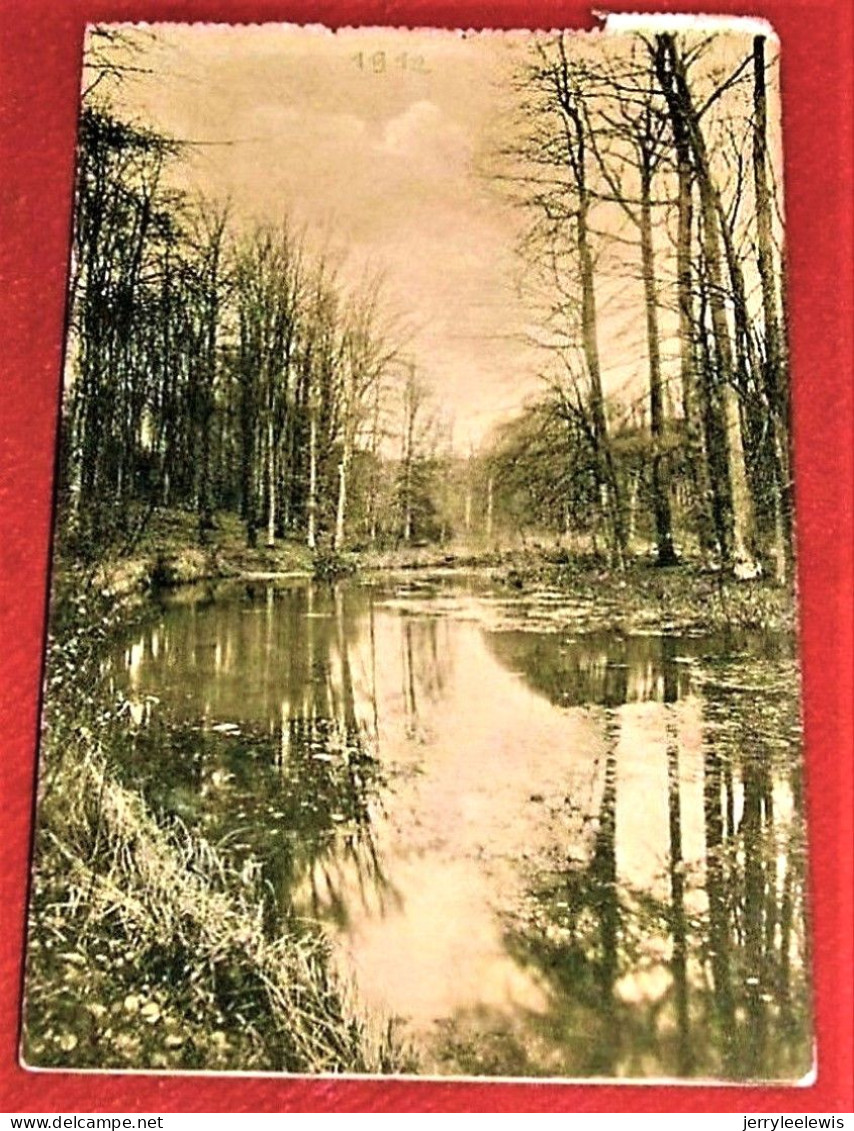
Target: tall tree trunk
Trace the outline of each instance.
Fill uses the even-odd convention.
[[[771,556],[785,568],[785,557],[781,558],[776,545],[780,521],[779,472],[775,444],[776,436],[771,405],[765,389],[765,378],[754,339],[754,327],[748,304],[747,290],[742,263],[720,193],[715,186],[714,196],[724,254],[731,288],[735,350],[734,366],[735,384],[743,393],[738,400],[742,435],[750,438],[750,443],[743,442],[748,485],[753,501],[754,532],[758,541],[761,535],[765,538],[769,515],[772,532]],[[770,424],[770,439],[763,438]]]
[[[218,255],[215,255],[210,284],[209,306],[206,312],[207,318],[201,413],[200,460],[198,487],[198,525],[200,539],[204,539],[213,526],[211,490],[211,462],[212,432],[215,414],[215,392],[217,380],[217,341],[219,318],[219,293]]]
[[[251,359],[242,356],[240,377],[241,385],[240,410],[241,426],[241,490],[243,514],[246,526],[247,544],[251,549],[257,545],[257,528],[255,486],[256,409],[255,400],[255,375],[250,371]]]
[[[656,69],[668,107],[674,130],[683,133],[691,150],[694,172],[700,196],[702,248],[709,279],[709,307],[718,363],[727,439],[728,469],[732,502],[731,527],[731,547],[721,547],[724,564],[738,571],[751,568],[751,545],[753,534],[753,507],[748,485],[732,345],[727,317],[721,257],[721,235],[715,187],[713,183],[704,139],[683,66],[671,35],[663,35],[656,38]]]
[[[414,398],[411,403],[407,403],[404,436],[404,513],[403,534],[404,542],[408,544],[411,540],[413,531],[412,495],[413,485],[412,481],[414,437],[416,408],[415,408]],[[413,385],[413,399],[414,397],[414,384]],[[410,378],[414,382],[414,377]]]
[[[198,488],[198,529],[200,540],[204,540],[213,526],[211,491],[211,458],[212,434],[214,412],[211,403],[211,392],[205,391],[205,404],[202,415],[199,458],[200,462]]]
[[[698,315],[695,333],[696,355],[696,370],[699,375],[698,388],[706,458],[706,467],[710,491],[709,496],[715,539],[721,562],[729,564],[733,561],[732,544],[732,500],[726,426],[718,364],[713,337],[708,326],[708,298],[710,286],[704,258],[700,255],[698,259],[697,283],[698,297]]]
[[[677,140],[678,209],[677,224],[677,279],[680,353],[680,378],[688,454],[689,473],[692,485],[695,527],[701,551],[709,551],[714,544],[709,510],[710,490],[707,462],[702,440],[702,421],[695,361],[693,284],[692,280],[693,178],[688,147]]]
[[[267,520],[267,547],[275,546],[277,489],[275,428],[272,409],[270,407],[267,425],[267,483],[268,497]]]
[[[718,377],[723,403],[726,444],[732,505],[732,563],[737,570],[750,561],[750,546],[753,530],[752,501],[749,490],[743,440],[740,405],[735,387],[736,373],[726,309],[721,256],[720,230],[713,189],[703,150],[702,159],[696,163],[702,215],[703,254],[709,279],[708,304],[719,370]]]
[[[341,457],[338,464],[338,488],[333,546],[336,552],[343,548],[345,534],[348,476],[353,438],[353,409],[355,377],[349,365],[345,369],[341,411],[342,415],[342,446]]]
[[[404,542],[409,544],[412,538],[413,528],[412,485],[412,457],[408,453],[405,464],[404,483],[404,525],[403,534]]]
[[[282,485],[282,511],[280,526],[283,538],[292,529],[295,509],[296,465],[296,441],[295,436],[297,415],[295,403],[286,417],[284,447],[286,453],[281,481]]]
[[[589,201],[586,186],[580,185],[579,190],[579,206],[576,226],[580,266],[582,301],[582,333],[583,349],[590,382],[590,406],[600,479],[610,521],[612,538],[612,562],[618,568],[624,568],[627,556],[627,542],[623,504],[612,453],[605,412],[598,342],[594,265],[589,243],[588,216]],[[583,147],[579,159],[579,164],[584,163]],[[580,138],[582,127],[579,120],[578,129]]]
[[[595,453],[597,478],[605,496],[605,507],[610,526],[612,563],[619,569],[625,566],[627,555],[627,540],[622,495],[612,454],[605,410],[598,342],[594,262],[590,244],[589,213],[591,196],[587,181],[587,141],[586,128],[562,38],[560,42],[560,62],[554,75],[558,102],[566,122],[566,158],[572,175],[577,201],[574,229],[579,268],[581,298],[582,347],[590,385],[589,405]]]
[[[370,474],[368,490],[367,509],[368,526],[370,545],[375,546],[377,539],[377,502],[379,471],[379,417],[381,384],[379,379],[375,383],[372,419],[370,450]]]
[[[754,85],[753,144],[752,149],[757,230],[757,262],[761,285],[765,344],[764,385],[773,436],[774,460],[775,560],[777,579],[784,583],[792,565],[793,539],[792,506],[789,481],[790,477],[789,440],[786,422],[789,391],[774,265],[772,213],[767,166],[767,104],[765,66],[765,37],[756,35],[753,42]]]
[[[307,510],[307,545],[309,549],[314,550],[317,544],[317,410],[316,399],[313,388],[310,388],[308,397],[310,418],[309,427],[309,476]]]
[[[347,481],[350,458],[349,442],[345,441],[341,458],[338,464],[338,491],[336,511],[336,521],[333,546],[336,551],[340,551],[343,547],[345,535],[346,510],[347,502]]]
[[[647,343],[649,370],[650,411],[652,450],[652,487],[657,549],[657,565],[664,567],[674,565],[677,560],[672,537],[672,519],[669,492],[669,475],[662,449],[665,431],[657,299],[652,231],[651,172],[647,167],[641,167],[640,233],[642,272],[646,314]]]
[[[630,472],[628,480],[627,521],[627,537],[631,545],[637,534],[637,516],[640,478],[642,473],[638,470]],[[564,517],[564,532],[567,533],[568,523],[568,508],[565,508]]]

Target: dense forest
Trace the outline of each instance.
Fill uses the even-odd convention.
[[[614,563],[624,563],[638,528],[649,532],[660,565],[674,564],[677,545],[692,535],[701,550],[746,574],[764,557],[780,580],[786,575],[791,552],[792,508],[789,465],[788,380],[781,305],[784,290],[776,177],[769,155],[769,53],[764,37],[754,37],[751,49],[729,57],[712,37],[687,40],[667,34],[648,40],[637,36],[603,62],[601,51],[565,36],[539,46],[536,59],[520,77],[522,139],[510,153],[517,163],[518,197],[533,216],[525,248],[541,310],[538,338],[556,359],[547,372],[548,393],[505,431],[494,454],[501,480],[522,509],[525,495],[548,525],[602,527]],[[621,397],[606,395],[603,376],[613,354],[639,357]]]
[[[763,36],[722,49],[720,36],[631,36],[607,55],[568,35],[538,40],[514,74],[519,112],[492,164],[494,181],[525,214],[523,287],[534,337],[543,354],[541,391],[474,449],[462,454],[402,315],[407,296],[392,296],[380,273],[354,270],[346,255],[288,217],[275,224],[249,224],[227,204],[174,187],[189,145],[119,116],[104,93],[122,73],[126,44],[111,31],[95,36],[80,126],[60,495],[70,547],[94,550],[127,543],[154,508],[182,508],[197,516],[199,539],[210,539],[219,511],[240,514],[249,545],[286,538],[337,550],[434,542],[497,543],[502,537],[583,540],[617,567],[648,546],[661,566],[696,553],[742,575],[786,577],[791,567],[792,505],[780,207],[769,99],[775,60]]]

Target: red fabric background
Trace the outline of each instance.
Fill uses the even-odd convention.
[[[852,320],[852,0],[716,0],[625,4],[626,10],[709,11],[767,16],[781,34],[798,516],[818,1052],[818,1081],[807,1089],[346,1081],[197,1076],[34,1074],[17,1066],[22,961],[57,415],[81,44],[85,21],[124,20],[288,21],[419,26],[589,27],[592,19],[579,0],[457,0],[16,0],[0,0],[0,323],[3,333],[0,419],[0,772],[4,851],[0,863],[0,1109],[9,1112],[40,1111],[392,1111],[727,1111],[854,1111],[852,956],[852,636]]]

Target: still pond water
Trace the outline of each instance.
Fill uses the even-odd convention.
[[[741,633],[687,637],[576,631],[573,607],[554,592],[511,598],[477,577],[437,576],[393,584],[256,583],[222,586],[169,601],[116,657],[115,670],[139,726],[126,771],[161,811],[175,812],[221,846],[241,869],[261,875],[268,889],[267,928],[274,933],[292,914],[322,924],[369,1017],[391,1020],[427,1073],[501,1076],[802,1078],[811,1066],[801,758],[796,666],[791,638]]]

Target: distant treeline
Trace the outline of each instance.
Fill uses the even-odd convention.
[[[422,483],[433,447],[434,421],[425,419],[426,390],[411,361],[401,356],[400,335],[382,306],[382,280],[372,276],[346,288],[329,254],[309,251],[307,237],[290,223],[241,229],[225,206],[189,197],[170,186],[169,170],[181,157],[181,147],[149,129],[121,121],[105,106],[85,105],[80,124],[71,293],[71,342],[63,427],[62,497],[77,544],[95,549],[127,535],[150,506],[196,508],[201,535],[211,528],[216,509],[238,510],[245,521],[249,544],[299,533],[313,548],[322,537],[340,548],[349,534],[363,538],[411,538],[419,526],[433,533]],[[393,444],[396,455],[388,467],[381,458],[381,448]]]

